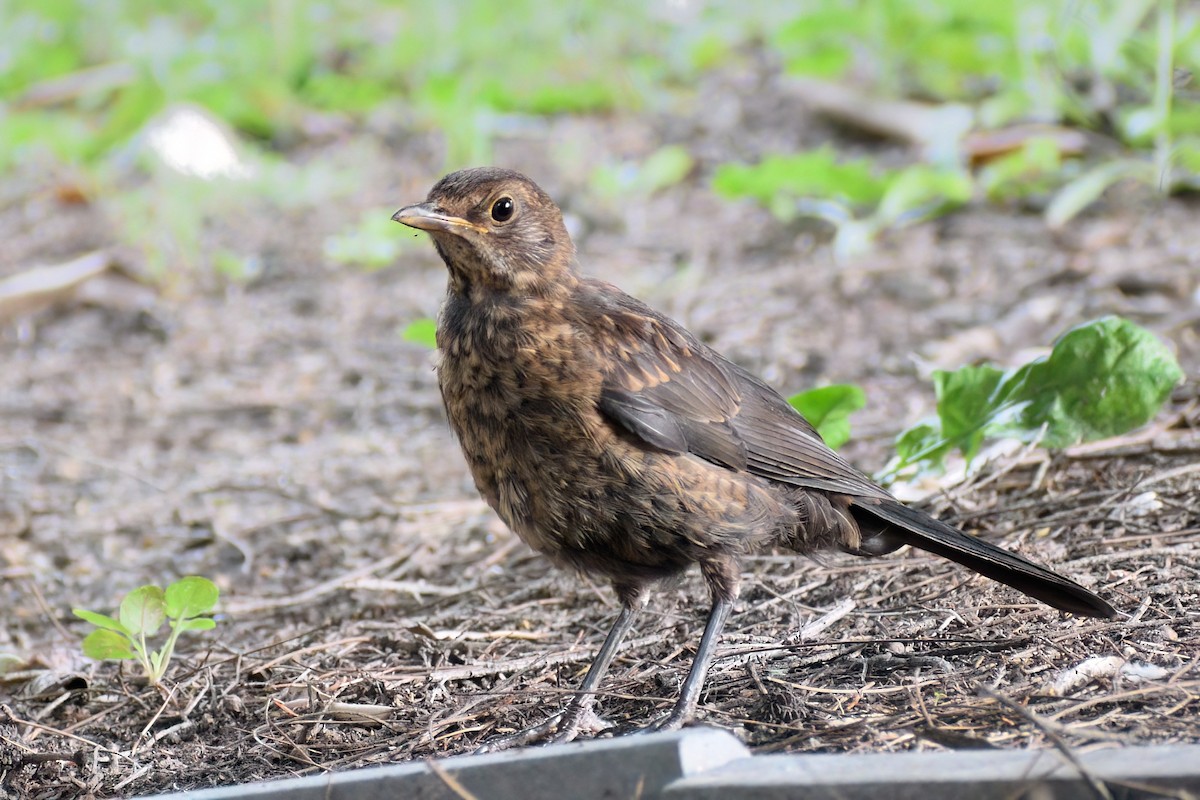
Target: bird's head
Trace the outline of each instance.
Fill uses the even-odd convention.
[[[530,179],[516,171],[494,168],[474,168],[448,174],[435,185],[424,202],[402,208],[392,216],[395,221],[431,233],[437,250],[450,272],[450,290],[466,294],[476,290],[527,295],[544,294],[573,278],[574,248],[560,212],[548,195]]]

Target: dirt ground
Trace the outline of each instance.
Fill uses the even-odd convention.
[[[244,287],[202,280],[143,309],[71,304],[0,330],[0,651],[10,659],[0,682],[0,746],[10,759],[0,797],[117,797],[466,753],[490,738],[539,720],[575,687],[617,610],[608,587],[553,570],[511,535],[478,498],[443,418],[429,351],[398,338],[404,324],[437,312],[445,276],[429,244],[418,240],[393,268],[371,273],[328,263],[321,243],[371,209],[392,209],[421,198],[438,176],[438,140],[425,134],[368,128],[286,152],[297,163],[323,159],[360,175],[355,194],[326,208],[242,215],[210,225],[205,244],[263,254],[263,274]],[[743,595],[725,635],[701,705],[702,721],[731,729],[760,751],[847,751],[989,747],[1108,747],[1200,740],[1200,270],[1196,202],[1121,191],[1058,235],[1032,213],[979,207],[887,236],[875,252],[846,265],[832,262],[827,231],[807,223],[782,224],[757,207],[720,201],[707,186],[715,164],[847,136],[787,102],[773,77],[714,78],[696,101],[645,114],[526,123],[499,137],[494,161],[532,174],[567,211],[585,271],[613,281],[674,316],[720,350],[789,393],[825,382],[859,382],[869,395],[846,453],[868,472],[883,465],[894,433],[934,408],[927,369],[985,359],[1011,364],[1074,324],[1110,313],[1129,317],[1171,342],[1190,378],[1148,431],[1051,456],[1039,451],[1011,454],[929,504],[943,516],[1102,591],[1124,614],[1115,621],[1075,620],[933,558],[907,553],[871,561],[830,554],[821,563],[769,553],[750,560]],[[73,606],[111,612],[125,591],[192,573],[213,578],[223,590],[217,629],[185,639],[162,691],[143,685],[130,667],[84,660]],[[599,710],[618,732],[645,725],[672,702],[703,626],[708,601],[696,576],[658,593],[611,670]],[[64,203],[46,174],[30,166],[0,196],[0,277],[115,244],[100,205]],[[641,157],[673,141],[689,146],[699,163],[689,180],[652,198],[597,199],[586,185],[590,168],[605,159]],[[31,753],[79,758],[28,764]],[[858,140],[857,149],[881,152],[885,144]]]

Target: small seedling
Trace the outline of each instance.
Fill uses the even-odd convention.
[[[117,619],[84,609],[73,609],[73,614],[98,627],[83,640],[82,650],[87,657],[98,660],[115,660],[138,659],[151,685],[159,684],[171,659],[178,637],[182,632],[208,630],[215,627],[215,620],[204,615],[210,613],[217,603],[219,590],[213,582],[203,577],[187,576],[169,585],[165,591],[157,585],[142,586],[128,593],[121,602]],[[171,631],[160,649],[151,651],[146,639],[158,632],[164,622],[168,622]]]

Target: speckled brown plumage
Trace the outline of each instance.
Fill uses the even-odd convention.
[[[425,202],[397,211],[394,219],[429,232],[449,272],[449,293],[438,324],[439,381],[448,416],[482,495],[519,537],[557,564],[608,578],[624,608],[575,700],[558,720],[557,740],[573,738],[612,656],[652,583],[698,564],[710,588],[714,608],[678,705],[662,726],[678,727],[693,713],[717,637],[738,591],[738,556],[764,547],[781,546],[803,553],[835,548],[862,555],[882,555],[909,544],[949,558],[1064,610],[1099,617],[1116,613],[1103,599],[1066,578],[961,532],[902,504],[825,446],[813,427],[766,384],[701,343],[681,326],[607,283],[579,276],[572,243],[555,204],[536,184],[517,172],[476,168],[451,174],[434,186]]]

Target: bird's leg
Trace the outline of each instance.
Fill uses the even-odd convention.
[[[731,559],[702,563],[701,567],[712,593],[712,605],[703,635],[687,677],[681,689],[680,697],[669,715],[650,729],[658,731],[679,729],[693,718],[720,635],[730,613],[738,593],[740,574],[736,562]]]
[[[578,691],[563,712],[554,737],[551,741],[558,742],[572,741],[578,733],[581,724],[593,708],[596,697],[596,689],[606,673],[616,652],[630,628],[639,609],[639,605],[623,605],[622,609],[601,648],[588,671]]]
[[[670,714],[651,728],[657,731],[678,729],[691,720],[695,713],[704,683],[715,649],[716,642],[732,608],[733,600],[715,597],[705,630],[688,675],[683,685],[679,699]]]
[[[622,608],[607,636],[603,645],[593,661],[579,689],[564,710],[538,725],[512,735],[488,743],[478,749],[476,753],[495,752],[545,739],[547,743],[561,743],[573,740],[592,710],[595,700],[596,689],[606,673],[623,640],[631,628],[637,613],[645,603],[645,597],[640,588],[631,589],[618,586],[617,590],[622,602]]]

